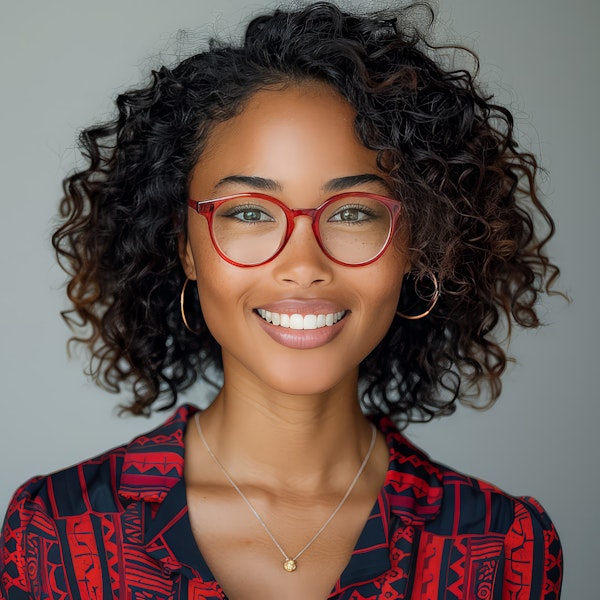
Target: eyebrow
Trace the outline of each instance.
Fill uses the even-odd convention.
[[[368,173],[366,174],[362,174],[343,177],[330,180],[323,187],[324,191],[333,192],[342,191],[346,189],[367,183],[373,183],[373,182],[381,184],[389,189],[389,186],[383,178],[374,174]]]
[[[367,183],[378,183],[389,189],[389,186],[383,178],[375,174],[370,173],[347,176],[333,179],[324,184],[323,189],[326,192],[336,192]],[[214,187],[215,190],[227,184],[235,184],[248,186],[258,190],[269,191],[282,191],[282,185],[274,180],[255,176],[231,175],[220,180]]]
[[[227,184],[238,184],[247,186],[264,191],[282,191],[281,185],[277,182],[273,180],[254,176],[232,175],[233,176],[228,176],[220,180],[214,187],[215,190]]]

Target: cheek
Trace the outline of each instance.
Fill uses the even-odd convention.
[[[379,299],[377,309],[382,318],[388,325],[385,327],[384,336],[393,319],[398,306],[404,275],[408,270],[409,264],[404,255],[397,252],[393,252],[391,259],[382,265],[383,271],[380,276],[381,284],[377,295]]]
[[[372,271],[361,274],[361,287],[364,293],[359,300],[364,317],[362,321],[362,327],[367,331],[366,335],[370,349],[374,348],[386,334],[393,320],[397,309],[403,278],[406,268],[407,262],[395,252],[382,258],[382,264],[376,264],[376,268]]]
[[[241,296],[240,283],[228,273],[228,269],[219,264],[218,260],[209,260],[197,264],[196,272],[198,279],[197,283],[201,307],[205,320],[212,330],[212,320],[221,321],[228,315],[231,319],[232,312],[238,304]]]
[[[371,317],[368,324],[373,348],[377,345],[386,334],[394,318],[397,309],[400,293],[399,286],[391,285],[379,290],[380,291],[372,302],[370,308]]]
[[[391,308],[395,311],[399,300],[403,281],[405,274],[409,271],[410,265],[405,253],[404,246],[401,247],[391,246],[379,263],[376,263],[378,270],[371,283],[371,289],[376,290],[372,296],[379,299],[380,309]]]
[[[238,309],[235,292],[232,288],[228,279],[203,266],[197,269],[198,279],[197,283],[200,303],[200,309],[207,327],[214,338],[221,347],[228,345],[227,341],[232,335],[239,337],[238,321],[233,317]]]
[[[213,246],[205,219],[204,222],[190,231],[188,245],[188,256],[191,256],[193,274],[196,279],[201,308],[204,319],[212,334],[219,343],[221,324],[228,321],[226,315],[230,317],[238,296],[235,283],[237,279],[232,272],[233,267],[220,258]]]

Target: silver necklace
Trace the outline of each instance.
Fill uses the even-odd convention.
[[[244,493],[234,481],[210,448],[204,436],[200,425],[199,418],[200,413],[196,413],[194,420],[200,437],[208,453],[212,459],[222,471],[228,481],[244,501],[272,541],[284,558],[283,567],[286,572],[294,572],[297,568],[297,560],[316,540],[334,518],[348,498],[365,468],[373,451],[376,439],[376,427],[371,423],[372,434],[370,445],[368,450],[356,474],[341,500],[332,513],[321,527],[303,548],[294,557],[289,557]]]

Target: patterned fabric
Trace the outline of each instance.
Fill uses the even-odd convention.
[[[0,543],[0,600],[37,599],[84,599],[163,600],[170,599],[221,600],[226,598],[199,551],[191,531],[186,505],[183,472],[183,436],[188,419],[198,409],[184,405],[162,426],[124,446],[70,468],[29,481],[15,494],[7,513]],[[494,487],[431,462],[428,457],[409,443],[386,417],[375,421],[386,437],[390,451],[389,471],[385,482],[351,558],[328,598],[341,600],[398,599],[429,600],[501,600],[557,599],[560,595],[562,568],[561,546],[554,527],[540,505],[531,498],[512,498]]]

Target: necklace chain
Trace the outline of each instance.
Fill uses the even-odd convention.
[[[294,557],[289,557],[252,504],[232,478],[213,452],[205,439],[199,420],[199,412],[197,412],[194,419],[198,433],[203,444],[211,458],[221,470],[231,485],[237,492],[247,505],[262,527],[278,549],[284,558],[283,569],[289,572],[295,571],[297,567],[297,560],[317,539],[337,514],[350,495],[367,464],[372,453],[376,439],[376,427],[371,423],[372,434],[369,448],[357,472],[339,503],[328,518],[316,533],[302,549]]]

